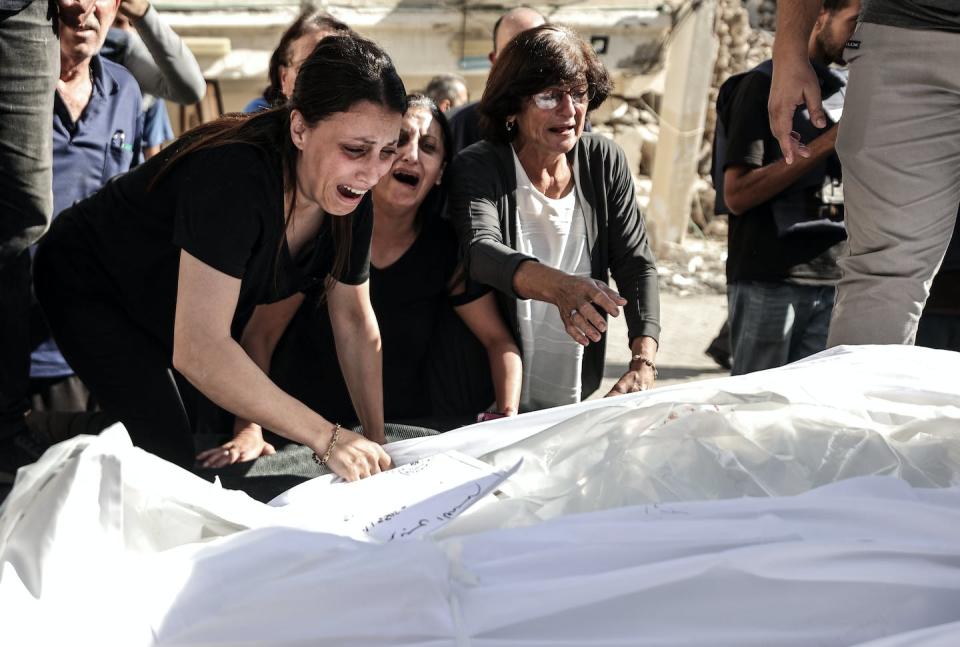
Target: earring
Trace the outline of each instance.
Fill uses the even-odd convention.
[[[508,135],[512,135],[516,127],[516,123],[515,120],[507,120],[505,124],[506,131]]]

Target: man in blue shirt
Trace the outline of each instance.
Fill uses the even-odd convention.
[[[99,52],[116,15],[120,0],[98,0],[93,11],[80,27],[62,24],[59,29],[61,66],[53,112],[53,178],[54,214],[58,214],[66,208],[95,192],[111,178],[132,168],[139,158],[143,124],[139,86],[126,69],[101,57]],[[34,349],[31,358],[31,398],[34,411],[66,410],[81,411],[87,408],[87,394],[51,339],[47,338]]]

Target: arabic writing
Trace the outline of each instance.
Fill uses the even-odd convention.
[[[449,521],[457,516],[477,499],[483,495],[484,490],[479,483],[474,483],[472,492],[468,493],[465,498],[446,510],[434,516],[436,522],[445,522]],[[384,541],[388,542],[398,538],[405,538],[410,536],[422,529],[427,528],[435,523],[428,518],[420,518],[417,523],[409,527],[405,527],[391,533]],[[368,533],[376,526],[393,518],[399,511],[383,517],[363,530]]]
[[[475,491],[467,495],[467,497],[461,502],[450,509],[442,513],[436,517],[438,521],[447,521],[455,517],[475,499],[481,495],[482,491],[481,485],[474,483]]]

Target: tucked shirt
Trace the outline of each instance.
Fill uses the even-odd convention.
[[[943,31],[960,32],[960,3],[956,0],[864,0],[860,19],[865,22],[912,29],[943,30]]]
[[[552,303],[518,298],[516,305],[523,352],[523,378],[521,396],[521,410],[528,411],[579,402],[581,397],[581,368],[584,348],[568,335],[558,309]],[[573,189],[561,198],[553,199],[540,192],[529,179],[514,151],[517,180],[517,229],[518,251],[537,258],[545,264],[576,276],[589,277],[591,273],[589,250],[583,213]]]
[[[132,168],[139,158],[143,124],[140,92],[136,82],[126,69],[99,56],[93,56],[90,64],[93,88],[89,103],[75,123],[59,93],[55,95],[53,119],[53,181],[54,215],[97,191],[111,178]],[[39,378],[52,378],[68,376],[74,373],[60,353],[52,339],[46,339],[32,352],[30,377]]]

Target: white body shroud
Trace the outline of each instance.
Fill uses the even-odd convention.
[[[387,446],[397,464],[452,449],[504,468],[523,458],[521,469],[500,488],[508,498],[488,498],[429,538],[379,544],[331,534],[321,506],[310,506],[311,490],[353,487],[321,478],[297,487],[270,507],[213,485],[131,446],[122,428],[60,444],[22,473],[0,516],[0,645],[396,645],[453,646],[614,645],[958,645],[960,636],[960,355],[909,347],[838,349],[781,369],[584,403]]]

